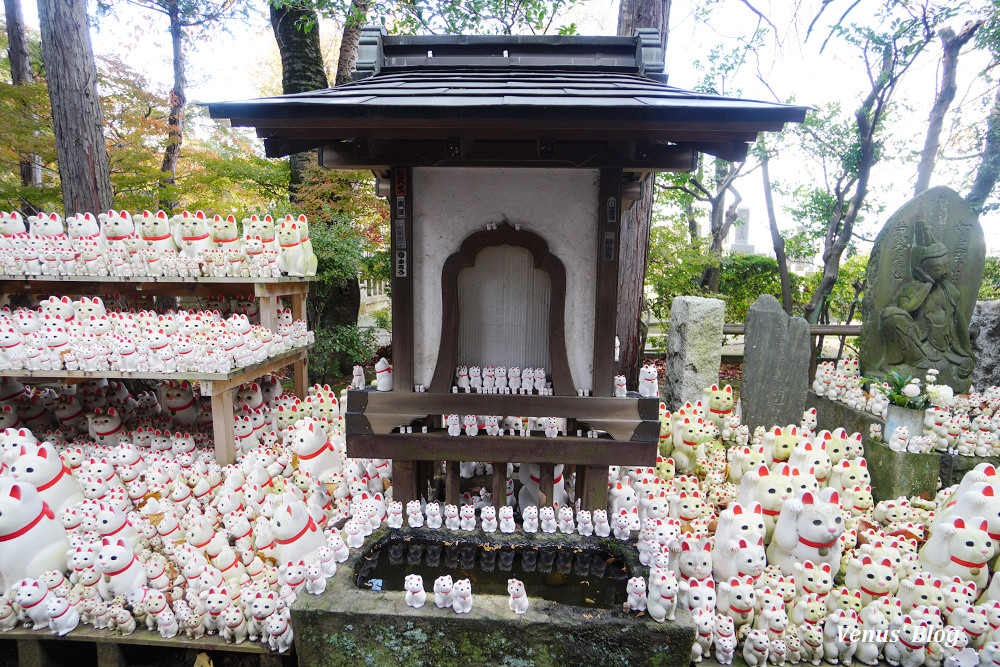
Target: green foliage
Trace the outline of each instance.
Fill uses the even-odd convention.
[[[710,259],[700,243],[693,245],[685,222],[677,219],[660,221],[651,228],[649,256],[645,281],[647,291],[653,293],[649,306],[654,316],[660,319],[668,319],[673,298],[680,295],[700,294],[699,282],[703,268],[710,263]]]
[[[374,321],[376,327],[387,330],[391,330],[392,324],[392,314],[390,308],[383,308],[372,313]]]
[[[335,377],[350,373],[354,364],[369,364],[376,350],[374,332],[369,329],[362,329],[356,326],[335,326],[316,330],[316,343],[309,355],[309,371],[310,381],[324,384],[331,383]]]
[[[781,300],[780,274],[777,261],[770,257],[755,255],[732,254],[723,258],[720,267],[719,296],[724,297],[726,301],[726,322],[736,323],[745,321],[747,310],[760,295],[770,294]],[[801,300],[803,279],[795,274],[790,274],[791,288],[793,301]]]
[[[982,281],[978,297],[978,300],[1000,300],[1000,256],[996,255],[991,255],[986,257],[985,267]]]
[[[921,410],[926,409],[930,403],[930,398],[926,391],[926,386],[914,379],[910,373],[901,373],[896,370],[891,370],[882,378],[865,378],[863,382],[866,386],[870,382],[882,385],[888,399],[895,405],[906,408]],[[906,390],[907,386],[913,384],[917,389]],[[914,395],[910,396],[903,392],[906,391]]]

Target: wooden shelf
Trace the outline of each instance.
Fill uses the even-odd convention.
[[[305,319],[305,301],[312,278],[285,277],[264,279],[254,278],[179,277],[15,276],[0,273],[0,293],[19,293],[73,295],[99,295],[109,291],[120,293],[177,296],[207,296],[247,294],[250,287],[259,305],[261,325],[273,331],[278,329],[277,313],[281,297],[290,297],[293,319]],[[295,394],[302,399],[306,398],[308,380],[307,355],[311,345],[294,349],[259,363],[227,373],[172,373],[109,371],[52,371],[0,370],[0,375],[25,379],[78,381],[89,378],[148,380],[185,380],[198,383],[201,395],[211,397],[215,454],[220,464],[225,465],[235,462],[235,436],[233,419],[217,417],[233,413],[235,389],[241,384],[290,365],[293,369]]]
[[[148,380],[164,381],[168,380],[198,382],[202,387],[202,395],[209,396],[224,390],[269,373],[300,360],[305,360],[311,345],[290,349],[277,356],[255,364],[226,373],[209,373],[98,371],[39,370],[35,371],[21,369],[0,370],[0,375],[22,379],[45,380],[105,378],[109,379]]]
[[[255,661],[263,667],[275,667],[295,664],[294,647],[284,654],[273,653],[264,643],[247,641],[240,644],[228,644],[219,636],[206,636],[200,639],[189,639],[182,635],[167,640],[156,633],[141,628],[129,635],[120,635],[113,631],[96,629],[81,624],[73,631],[61,637],[51,633],[48,629],[36,631],[19,627],[0,634],[0,642],[9,641],[17,645],[17,664],[21,667],[47,667],[55,665],[90,664],[95,662],[103,667],[136,664],[136,659],[146,663],[161,662],[165,651],[177,651],[177,664],[191,664],[196,654],[206,652],[212,655],[221,653],[240,654],[242,661]],[[96,654],[89,656],[81,650],[83,644],[91,644]],[[144,648],[151,652],[137,655]]]
[[[284,277],[276,278],[212,277],[206,276],[190,277],[142,276],[126,277],[104,276],[32,276],[0,274],[0,290],[5,292],[52,293],[81,295],[100,294],[107,291],[122,292],[140,292],[156,294],[178,294],[188,291],[202,291],[209,295],[246,293],[248,288],[253,288],[256,296],[287,296],[307,293],[312,278]]]

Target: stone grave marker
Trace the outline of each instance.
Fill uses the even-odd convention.
[[[693,402],[702,399],[704,389],[718,382],[721,359],[725,305],[722,300],[690,296],[675,297],[672,303],[666,353],[665,382],[663,401],[669,410],[676,410],[686,402]]]
[[[759,425],[768,429],[776,425],[799,424],[805,407],[811,351],[809,324],[802,317],[788,317],[777,299],[770,295],[762,295],[749,308],[746,320],[743,373],[741,396],[743,421],[750,427],[751,432]]]
[[[971,379],[974,386],[981,391],[989,386],[1000,385],[1000,301],[980,301],[976,304],[970,324],[970,328],[974,333],[971,340],[973,353],[976,357],[976,365]]]
[[[867,284],[862,304],[862,327],[859,358],[862,372],[868,376],[880,376],[893,369],[922,378],[930,367],[940,370],[939,381],[960,392],[968,391],[975,363],[969,332],[969,326],[982,278],[985,259],[984,233],[975,214],[957,193],[947,187],[936,187],[922,193],[905,204],[889,218],[876,239],[867,267]]]

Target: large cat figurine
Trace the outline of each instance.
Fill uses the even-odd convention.
[[[51,509],[42,499],[32,484],[18,482],[9,478],[0,478],[0,593],[6,593],[14,583],[22,579],[39,577],[47,570],[67,570],[69,544],[65,529]]]
[[[317,260],[314,254],[306,252],[306,247],[303,243],[299,227],[296,222],[283,221],[278,231],[279,253],[279,268],[289,276],[298,277],[314,276],[316,274]]]

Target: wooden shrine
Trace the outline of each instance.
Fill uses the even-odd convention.
[[[390,36],[379,26],[364,29],[353,83],[335,88],[264,99],[208,105],[212,116],[255,128],[271,157],[317,149],[323,167],[373,170],[391,206],[393,392],[350,391],[346,416],[348,456],[392,459],[395,500],[418,498],[445,461],[445,500],[455,504],[459,497],[459,461],[494,462],[492,493],[496,505],[504,503],[506,462],[539,463],[542,502],[552,497],[553,464],[576,465],[576,493],[587,510],[606,507],[608,465],[654,465],[659,431],[657,398],[614,398],[616,305],[622,212],[639,196],[641,179],[650,172],[692,170],[699,151],[730,160],[742,159],[759,131],[775,131],[804,118],[806,108],[696,93],[667,85],[658,34],[646,29],[631,37],[501,36]],[[455,371],[457,365],[545,367],[552,395],[454,393]],[[566,418],[566,435],[448,436],[441,421],[448,414]],[[598,431],[600,438],[576,437],[577,431]]]

